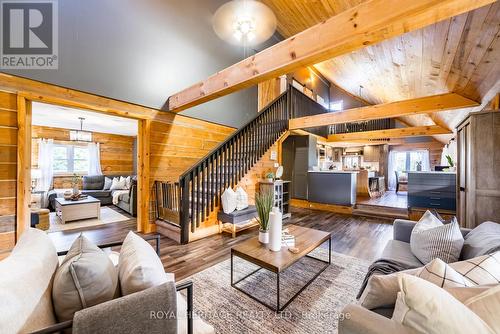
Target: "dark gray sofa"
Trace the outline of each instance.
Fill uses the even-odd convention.
[[[393,307],[379,308],[369,310],[357,304],[349,304],[342,311],[342,315],[350,315],[345,319],[339,318],[338,329],[338,334],[372,334],[395,333],[414,333],[410,329],[395,322],[390,319],[394,311]],[[465,239],[465,242],[461,252],[460,261],[495,252],[500,250],[500,224],[489,222],[485,222],[474,229],[474,230],[462,228],[461,231]],[[417,222],[407,220],[395,219],[393,226],[393,239],[389,240],[379,259],[393,260],[404,264],[409,268],[418,268],[424,265],[411,253],[410,242],[411,233]]]
[[[135,175],[93,175],[91,176],[83,176],[82,181],[82,188],[81,193],[88,195],[100,200],[101,205],[110,205],[114,203],[112,202],[114,190],[104,190],[105,177],[111,178],[118,177],[126,177],[131,176],[131,185],[128,193],[119,196],[117,206],[133,216],[137,216],[137,179]],[[58,194],[54,191],[49,191],[48,197],[49,203],[49,208],[51,211],[55,211],[55,205],[54,201]]]

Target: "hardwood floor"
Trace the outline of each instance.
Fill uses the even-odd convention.
[[[401,191],[397,193],[392,190],[390,190],[385,192],[382,196],[373,198],[358,198],[357,203],[361,204],[370,205],[390,207],[397,208],[408,209],[408,197],[406,191]]]
[[[305,209],[292,208],[292,218],[287,221],[293,224],[332,232],[332,247],[333,251],[368,260],[374,260],[382,251],[387,241],[392,238],[392,225],[385,220],[365,217],[356,217],[328,212]],[[216,235],[184,245],[180,245],[169,239],[162,237],[161,242],[161,259],[167,272],[174,272],[178,281],[228,258],[230,254],[230,247],[257,234],[257,227],[239,233],[234,239],[227,233]],[[89,230],[85,230],[49,233],[56,246],[57,250],[67,250],[75,238],[82,233],[96,244],[123,240],[128,232],[136,229],[136,222],[133,218],[128,221],[110,224]]]

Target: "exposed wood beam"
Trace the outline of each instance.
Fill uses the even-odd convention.
[[[370,140],[368,139],[395,138],[400,138],[420,136],[427,136],[441,134],[449,134],[452,132],[441,127],[436,125],[431,126],[421,126],[402,128],[396,128],[392,129],[358,132],[349,133],[341,134],[335,134],[327,136],[329,142],[343,141],[358,140],[363,139]]]
[[[383,0],[370,0],[337,15],[254,55],[211,76],[205,80],[195,84],[188,88],[169,97],[168,104],[170,111],[178,112],[264,81],[290,72],[298,68],[315,64],[394,37],[495,2],[495,0]]]
[[[386,118],[391,118],[440,111],[478,106],[478,103],[455,93],[443,94],[420,98],[401,101],[364,107],[350,109],[345,111],[335,112],[303,117],[289,120],[289,129],[297,129],[322,126],[352,122],[372,120]]]
[[[412,143],[406,143],[398,145],[391,146],[391,150],[396,151],[418,150],[425,149],[431,149],[438,150],[443,148],[445,144],[440,142],[436,140],[428,142]]]
[[[378,140],[372,140],[360,139],[345,141],[328,142],[329,146],[337,147],[348,146],[364,146],[383,145],[387,144],[388,145],[401,145],[405,143],[404,139],[402,138],[393,139],[389,138],[390,139]]]

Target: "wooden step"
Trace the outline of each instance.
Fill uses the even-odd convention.
[[[409,214],[408,209],[404,208],[400,208],[381,206],[377,205],[361,204],[356,204],[353,210],[353,215],[371,217],[394,220],[395,219],[409,219]]]

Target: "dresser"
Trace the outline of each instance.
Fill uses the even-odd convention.
[[[429,208],[454,211],[456,210],[456,173],[440,172],[408,172],[408,206],[411,208]]]

